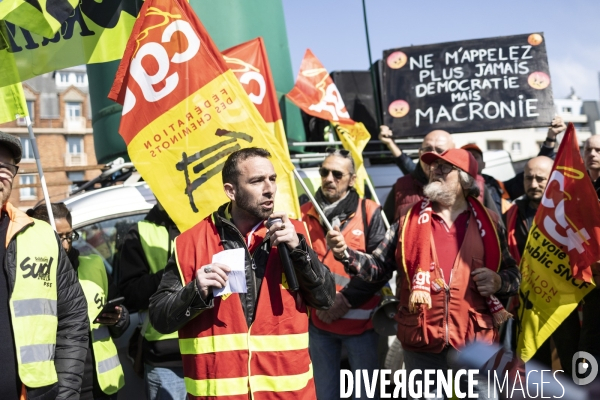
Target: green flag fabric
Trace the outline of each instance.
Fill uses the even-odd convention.
[[[80,0],[2,0],[0,3],[0,19],[19,26],[39,35],[50,37],[54,35],[60,28],[62,23],[72,14],[74,9],[78,4]]]
[[[6,39],[4,44],[0,43],[0,71],[5,71],[15,64],[17,73],[0,78],[0,86],[5,86],[24,81],[38,75],[48,72],[79,65],[112,61],[122,58],[125,47],[137,15],[135,2],[128,0],[105,0],[98,2],[91,0],[82,0],[63,23],[60,30],[48,37],[44,37],[6,20]]]

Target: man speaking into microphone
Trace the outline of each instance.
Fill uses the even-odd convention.
[[[232,153],[225,162],[222,173],[224,191],[230,201],[176,239],[174,255],[169,261],[158,290],[150,300],[150,318],[155,329],[162,333],[179,332],[186,388],[190,399],[218,398],[239,399],[270,397],[297,399],[312,399],[316,398],[312,367],[308,351],[308,329],[307,306],[322,310],[330,308],[335,298],[334,278],[307,243],[303,224],[288,218],[286,212],[274,212],[274,201],[277,188],[276,175],[267,150],[259,148],[247,148]],[[277,246],[285,244],[299,285],[299,291],[290,291]],[[245,276],[245,283],[240,285],[238,272]]]

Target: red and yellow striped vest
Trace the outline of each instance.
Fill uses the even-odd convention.
[[[327,247],[324,230],[320,223],[318,215],[311,202],[301,206],[303,220],[307,225],[312,243],[312,247],[319,257],[322,263],[329,267],[334,277],[336,285],[336,291],[340,291],[350,280],[350,276],[345,272],[343,264],[335,259],[332,253]],[[325,323],[319,319],[315,312],[310,313],[312,323],[318,328],[333,333],[347,335],[358,335],[373,328],[371,317],[373,309],[377,307],[380,301],[380,295],[375,295],[358,309],[351,309],[346,315],[330,324]],[[342,233],[349,248],[366,253],[367,241],[362,213],[363,208],[361,202],[365,201],[367,218],[367,223],[370,224],[373,214],[379,207],[376,203],[370,200],[359,199],[359,203],[356,212],[343,228]]]
[[[248,328],[238,293],[215,298],[213,308],[206,310],[178,331],[183,362],[186,388],[190,399],[268,400],[273,399],[312,400],[316,398],[312,369],[308,348],[308,321],[306,307],[297,295],[287,290],[280,263],[277,248],[273,247],[270,252],[261,286],[254,323]],[[175,240],[177,262],[185,284],[193,280],[197,269],[211,263],[212,255],[224,250],[214,222],[210,216],[180,236]],[[254,233],[253,241],[262,241],[267,231],[263,226]],[[298,233],[306,234],[302,224],[296,221],[292,221]]]

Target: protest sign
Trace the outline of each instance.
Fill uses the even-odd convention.
[[[520,35],[407,47],[383,51],[382,104],[385,124],[389,126],[397,137],[422,136],[435,129],[441,129],[453,133],[548,126],[554,114],[552,91],[544,38],[542,33]]]

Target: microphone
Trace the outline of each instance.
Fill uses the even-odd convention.
[[[277,246],[284,273],[288,284],[288,288],[293,291],[297,291],[299,289],[299,285],[295,271],[293,267],[289,253],[289,249],[285,243],[279,243]],[[281,218],[268,218],[266,226],[268,230],[275,223],[279,222],[283,222]]]

